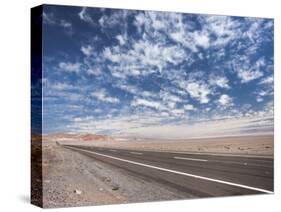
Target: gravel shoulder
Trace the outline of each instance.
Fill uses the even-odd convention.
[[[64,207],[113,204],[154,201],[159,201],[181,199],[192,198],[193,196],[178,191],[157,182],[113,166],[94,159],[87,156],[55,144],[54,142],[45,142],[43,146],[43,208]]]

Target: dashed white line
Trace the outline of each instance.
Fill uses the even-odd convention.
[[[143,153],[137,152],[130,152],[130,154],[141,155],[143,155]]]
[[[221,163],[228,164],[234,164],[246,166],[252,166],[261,167],[265,167],[270,168],[271,166],[257,164],[244,162],[228,161],[213,160],[209,160],[209,162]]]
[[[184,172],[168,169],[156,166],[146,164],[138,162],[128,160],[117,157],[115,157],[108,155],[102,154],[97,152],[91,151],[86,150],[73,147],[68,147],[66,148],[74,149],[85,152],[100,156],[102,156],[108,158],[113,159],[124,162],[145,167],[163,171],[181,175],[194,178],[208,181],[218,183],[232,186],[246,189],[251,190],[257,191],[270,194],[271,194],[275,193],[273,192],[272,191],[254,187],[236,183],[233,183],[228,181],[220,180],[202,176],[192,174]]]
[[[232,164],[236,164],[238,165],[249,166],[247,165],[252,166],[266,167],[270,167],[268,166],[266,166],[254,164],[250,164],[246,162],[242,163],[244,162],[240,163],[242,162],[229,161],[225,161],[213,160],[202,159],[192,158],[184,157],[180,157],[174,156],[176,157],[172,157],[175,159],[186,160],[194,161],[205,162],[214,162],[219,163]]]
[[[117,150],[112,149],[109,151],[113,152],[117,152]]]
[[[274,157],[270,156],[255,155],[247,154],[234,154],[230,153],[228,154],[220,153],[216,153],[200,152],[185,152],[177,151],[173,151],[171,152],[166,152],[169,153],[181,154],[192,155],[196,155],[217,156],[234,157],[241,157],[252,158],[271,159]],[[160,152],[165,152],[166,151],[162,151]],[[159,152],[161,151],[157,151]]]
[[[209,160],[203,159],[192,158],[180,157],[172,157],[175,159],[185,160],[198,161],[202,162],[206,162]]]

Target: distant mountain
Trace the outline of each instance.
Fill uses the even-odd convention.
[[[53,141],[76,141],[74,140],[81,141],[110,141],[114,140],[112,137],[104,135],[93,134],[87,133],[57,133],[53,134],[44,135],[42,140]]]

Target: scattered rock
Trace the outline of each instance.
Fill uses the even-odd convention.
[[[108,177],[103,177],[101,178],[103,182],[111,182],[111,179]]]
[[[119,186],[118,185],[114,185],[112,188],[112,190],[117,191],[115,190],[119,190]]]
[[[74,192],[76,194],[81,195],[82,193],[83,192],[77,189],[75,189]]]

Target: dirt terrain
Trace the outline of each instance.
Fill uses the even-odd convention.
[[[76,136],[66,135],[57,135],[43,138],[42,145],[33,145],[33,149],[39,150],[41,147],[43,151],[42,158],[42,173],[38,172],[32,172],[36,174],[33,188],[38,192],[33,192],[33,201],[40,202],[40,185],[43,185],[43,208],[91,205],[113,204],[122,203],[167,200],[188,198],[187,194],[182,193],[170,187],[164,185],[152,179],[141,177],[136,174],[89,157],[61,146],[61,144],[72,144],[136,150],[182,152],[212,153],[255,155],[261,155],[269,157],[273,157],[273,136],[268,135],[260,136],[253,136],[218,138],[201,139],[179,140],[175,141],[169,140],[164,141],[150,140],[143,140],[133,141],[126,139],[116,139],[100,136],[93,136],[88,134]],[[41,158],[37,157],[34,169],[40,170]],[[37,155],[33,155],[34,160]],[[194,197],[190,194],[190,198]],[[41,175],[43,180],[40,180]]]
[[[60,142],[66,144],[93,145],[91,146],[114,148],[140,150],[154,151],[185,152],[208,153],[238,154],[253,155],[263,155],[273,157],[274,149],[274,135],[259,135],[257,136],[237,136],[229,137],[207,138],[190,139],[182,140],[148,140],[150,139],[142,140],[136,140],[124,139],[120,140],[116,139],[106,140],[99,140],[98,142],[90,141],[72,141],[70,140]]]

